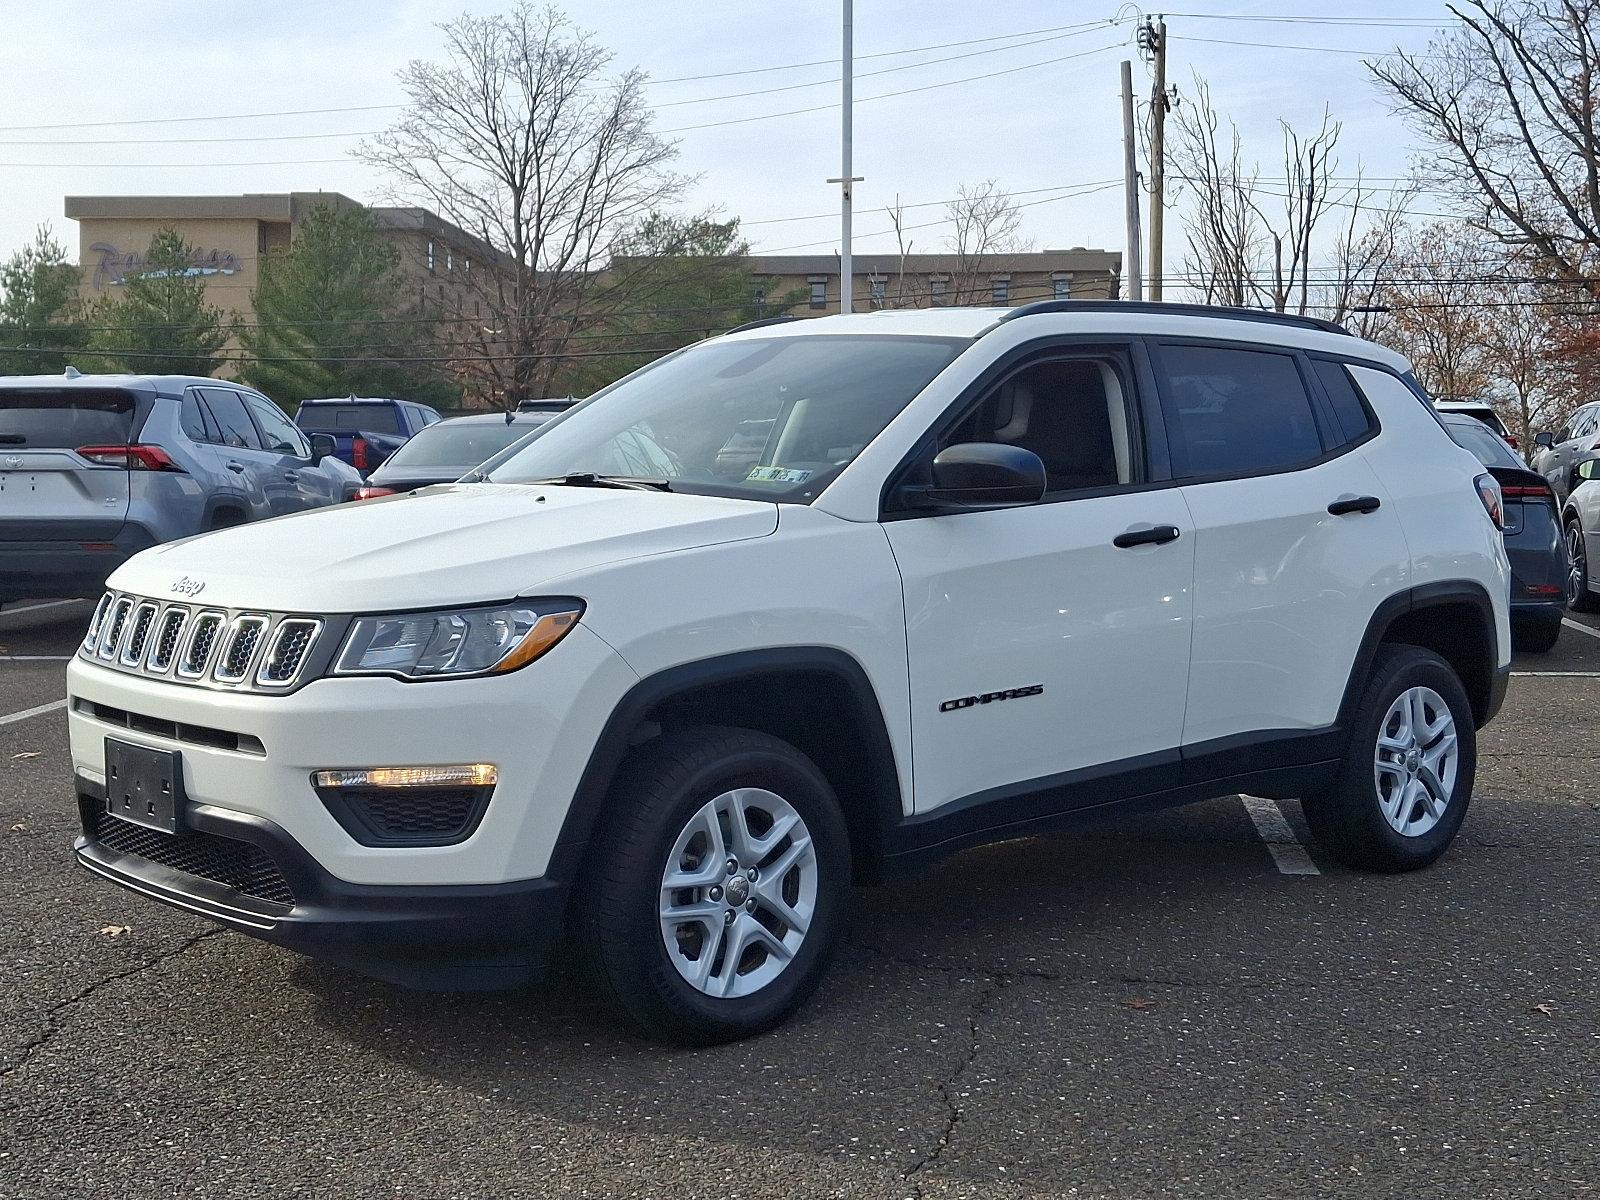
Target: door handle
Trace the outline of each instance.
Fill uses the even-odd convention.
[[[297,473],[292,471],[283,472],[283,478],[289,482],[294,482],[298,481],[299,477]]]
[[[1120,548],[1130,548],[1146,544],[1161,545],[1179,539],[1180,531],[1176,526],[1169,524],[1160,524],[1148,528],[1127,530],[1113,538],[1113,546]]]
[[[1380,499],[1374,496],[1355,496],[1341,498],[1329,504],[1327,510],[1329,514],[1339,516],[1357,513],[1370,513],[1378,509],[1381,503]]]
[[[235,461],[229,461],[224,465],[231,471],[242,474],[245,472],[245,467],[241,464]]]

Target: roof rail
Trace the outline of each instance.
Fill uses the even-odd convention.
[[[742,324],[725,332],[731,334],[778,324],[805,319],[794,315],[781,315],[772,317],[757,319]]]
[[[1082,312],[1128,312],[1196,316],[1288,325],[1351,336],[1346,328],[1330,320],[1269,310],[1204,304],[1092,299],[1042,300],[1011,308],[998,317],[996,324],[1021,317],[1047,313]]]

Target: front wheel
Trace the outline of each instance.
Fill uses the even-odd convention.
[[[786,1019],[817,986],[842,927],[848,894],[850,860],[845,822],[828,780],[804,754],[774,737],[744,729],[701,727],[669,732],[648,745],[626,765],[612,794],[600,842],[575,898],[577,938],[585,966],[600,996],[623,1019],[647,1035],[695,1045],[722,1042],[761,1033]]]
[[[1585,538],[1582,525],[1578,518],[1574,517],[1568,520],[1565,527],[1568,559],[1568,573],[1566,590],[1568,607],[1576,611],[1592,612],[1600,610],[1600,601],[1590,589]]]
[[[1341,863],[1356,868],[1389,872],[1412,870],[1431,864],[1450,846],[1465,817],[1474,783],[1476,748],[1473,714],[1466,692],[1451,665],[1429,650],[1407,645],[1383,646],[1352,724],[1351,737],[1337,783],[1325,794],[1305,799],[1303,808],[1314,836]]]

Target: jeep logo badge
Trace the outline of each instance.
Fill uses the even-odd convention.
[[[171,585],[170,590],[173,594],[181,594],[191,598],[198,595],[203,589],[205,585],[204,581],[193,580],[185,576],[176,581]]]

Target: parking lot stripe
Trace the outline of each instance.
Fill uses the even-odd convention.
[[[1512,676],[1553,677],[1600,678],[1600,671],[1512,671]]]
[[[1294,833],[1276,802],[1270,799],[1241,794],[1240,798],[1259,835],[1267,846],[1280,873],[1288,875],[1319,875],[1320,871]]]
[[[37,602],[10,608],[0,609],[0,615],[9,615],[84,603],[81,599],[60,600]]]
[[[70,662],[73,656],[69,655],[0,655],[0,662]]]
[[[5,715],[0,717],[0,727],[64,708],[68,701],[64,698],[40,706]]]
[[[1567,627],[1586,634],[1592,637],[1600,638],[1600,631],[1582,623],[1563,616],[1562,624]]]

